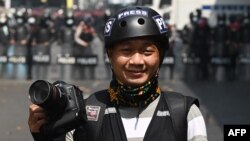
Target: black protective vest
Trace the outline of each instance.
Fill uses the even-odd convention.
[[[187,141],[187,115],[190,108],[192,104],[196,104],[198,107],[198,100],[191,97],[181,95],[181,94],[173,92],[165,92],[160,95],[160,99],[155,111],[153,117],[145,134],[144,141]],[[99,106],[101,107],[101,110],[98,121],[89,121],[82,127],[76,130],[74,136],[74,141],[127,141],[125,132],[120,115],[117,113],[108,114],[104,115],[105,108],[113,107],[109,102],[107,104],[108,98],[106,90],[104,91],[98,92],[90,96],[86,102],[86,105]],[[156,116],[157,111],[169,111],[171,116]],[[116,111],[119,112],[118,108]]]
[[[19,25],[18,27],[17,25],[16,32],[16,41],[19,42],[23,40],[27,40],[28,35],[29,33],[27,27],[24,25]]]
[[[190,108],[193,103],[199,106],[198,100],[194,98],[177,93],[173,92],[165,92],[160,95],[160,99],[150,124],[145,134],[144,141],[187,141],[187,115]],[[100,91],[90,96],[86,101],[86,105],[99,106],[101,107],[99,116],[98,121],[88,121],[82,126],[76,129],[73,136],[75,141],[127,141],[126,136],[122,121],[119,113],[109,114],[104,115],[105,108],[112,106],[109,102],[108,104],[109,99],[107,94],[107,90],[103,90],[105,91]],[[58,137],[47,137],[39,133],[31,133],[35,141],[65,141],[65,134]],[[171,116],[161,116],[163,117],[156,116],[156,112],[159,110],[165,111],[169,110]]]
[[[63,30],[62,35],[63,33],[62,37],[62,41],[63,43],[67,43],[71,45],[73,45],[74,41],[74,32],[72,28],[70,27],[65,27]]]
[[[45,27],[39,27],[38,33],[37,34],[37,38],[36,39],[38,44],[41,44],[45,42],[49,42],[51,38],[51,35],[49,29]]]

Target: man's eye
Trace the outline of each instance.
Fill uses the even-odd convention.
[[[153,53],[154,51],[154,50],[150,48],[146,48],[145,50],[144,48],[144,53],[149,54]]]
[[[130,52],[132,50],[129,48],[122,48],[121,51],[126,52]]]
[[[154,52],[152,50],[148,49],[146,49],[145,52]]]
[[[147,55],[151,55],[153,52],[153,50],[147,49],[145,51],[144,49],[144,54]]]

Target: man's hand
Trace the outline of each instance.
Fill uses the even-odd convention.
[[[28,123],[30,130],[32,133],[36,133],[40,132],[40,127],[46,123],[47,122],[47,118],[45,110],[41,107],[37,105],[33,104],[32,103],[29,107],[29,116]]]

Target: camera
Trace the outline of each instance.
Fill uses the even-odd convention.
[[[75,85],[69,84],[63,81],[57,81],[53,83],[49,83],[48,81],[42,80],[38,80],[31,84],[29,91],[29,97],[32,103],[40,106],[46,110],[48,118],[48,122],[42,126],[40,130],[43,134],[53,136],[62,134],[67,132],[78,127],[79,125],[83,124],[86,119],[85,104],[82,91]]]

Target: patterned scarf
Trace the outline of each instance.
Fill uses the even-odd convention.
[[[110,86],[108,90],[110,97],[111,102],[118,106],[137,107],[144,107],[148,105],[160,95],[161,91],[159,86],[158,85],[158,73],[155,77],[142,86],[138,87],[135,87],[127,86],[118,81],[119,80],[114,79],[110,82]]]

